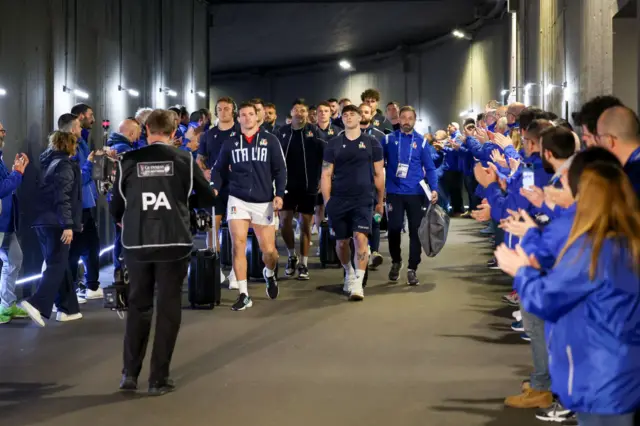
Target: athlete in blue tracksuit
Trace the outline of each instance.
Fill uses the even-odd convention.
[[[413,111],[402,108],[400,116],[401,130],[395,132],[386,136],[383,142],[383,149],[386,162],[386,182],[388,225],[388,238],[389,248],[393,263],[389,275],[390,281],[397,281],[402,267],[401,246],[401,233],[406,211],[408,222],[410,241],[410,251],[408,269],[408,284],[413,285],[419,284],[416,273],[420,260],[422,250],[418,235],[418,229],[424,215],[423,209],[425,202],[425,192],[420,182],[424,180],[430,187],[432,203],[437,203],[438,180],[433,159],[433,150],[424,137],[414,130],[415,118]]]

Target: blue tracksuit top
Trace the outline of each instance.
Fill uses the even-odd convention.
[[[539,271],[530,267],[519,268],[513,284],[525,310],[545,320],[545,334],[549,357],[549,369],[552,380],[552,390],[566,408],[578,412],[605,415],[627,414],[636,411],[640,405],[640,278],[634,268],[636,260],[632,258],[623,240],[611,238],[605,240],[598,254],[598,267],[594,279],[590,279],[589,272],[593,247],[587,236],[583,235],[570,246],[560,261],[550,271]]]
[[[640,148],[637,148],[631,155],[627,161],[624,166],[624,170],[629,178],[634,189],[637,195],[640,197]]]
[[[2,151],[0,151],[0,196],[2,208],[0,215],[0,232],[14,232],[17,230],[18,208],[17,198],[15,192],[21,184],[23,175],[17,171],[9,171],[2,159]]]
[[[80,139],[77,146],[77,153],[72,159],[78,162],[78,164],[81,170],[82,182],[82,205],[83,209],[95,208],[98,195],[97,189],[95,183],[91,178],[93,164],[87,160],[90,153],[90,149],[85,139]]]
[[[410,135],[405,134],[399,130],[385,136],[382,144],[386,166],[386,193],[406,195],[421,195],[425,193],[419,182],[425,179],[433,192],[438,190],[438,180],[434,163],[432,148],[424,137],[415,131]],[[398,163],[409,164],[407,178],[397,178]]]
[[[266,131],[262,131],[255,134],[250,143],[242,133],[230,137],[223,143],[221,151],[212,171],[212,182],[215,189],[219,192],[226,181],[229,186],[229,195],[244,201],[254,203],[262,203],[271,202],[274,197],[274,182],[275,184],[275,196],[283,197],[285,192],[287,176],[286,163],[279,139],[274,135]]]

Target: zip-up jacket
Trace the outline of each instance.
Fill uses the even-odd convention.
[[[18,230],[18,200],[15,193],[22,181],[23,175],[17,171],[10,172],[7,168],[2,159],[2,151],[0,151],[0,197],[1,201],[0,222],[0,232],[4,233],[9,232],[14,232]]]
[[[624,166],[624,170],[629,178],[634,189],[637,195],[640,197],[640,148],[637,148],[631,155],[627,161]]]
[[[281,128],[282,127],[275,123],[271,124],[265,122],[261,127],[261,129],[263,129],[277,136],[280,132]]]
[[[275,184],[275,195],[279,197],[284,196],[287,179],[287,173],[284,155],[280,142],[277,137],[267,132],[257,132],[250,142],[241,133],[224,141],[221,152],[212,171],[212,182],[216,190],[220,191],[224,183],[228,182],[230,195],[247,202],[258,203],[272,202],[274,195],[274,182]]]
[[[552,270],[545,273],[530,267],[520,268],[516,275],[514,285],[524,309],[548,322],[547,344],[549,355],[549,369],[552,380],[552,389],[566,408],[578,412],[605,415],[625,414],[636,411],[640,405],[640,278],[634,269],[637,259],[633,259],[622,240],[606,239],[598,254],[598,266],[595,279],[591,281],[589,274],[592,252],[592,245],[585,235],[570,246],[560,261]]]
[[[322,162],[327,141],[319,137],[316,126],[308,123],[301,129],[297,130],[293,130],[291,125],[286,125],[281,128],[278,136],[280,140],[286,161],[287,169],[287,191],[298,190],[303,191],[309,194],[317,194],[319,189],[320,180],[322,168]],[[302,132],[302,139],[303,141],[301,149],[292,145],[294,142],[294,132]],[[294,151],[303,156],[293,155]]]
[[[115,149],[118,154],[122,154],[122,153],[136,149],[137,142],[132,142],[128,140],[125,136],[119,133],[115,132],[110,135],[110,136],[106,143],[107,146]]]
[[[399,131],[386,135],[382,144],[386,166],[386,192],[392,194],[415,195],[421,195],[425,193],[419,183],[424,179],[432,191],[438,191],[438,182],[436,170],[433,160],[433,152],[427,140],[415,130],[410,136]],[[409,164],[406,178],[397,177],[398,163]]]
[[[87,160],[90,153],[90,149],[85,139],[80,139],[78,142],[76,155],[71,158],[77,162],[81,170],[82,188],[82,205],[83,209],[87,209],[95,207],[98,196],[97,189],[94,181],[91,179],[93,163]]]
[[[200,143],[197,153],[206,158],[205,164],[210,169],[213,167],[220,153],[223,144],[227,138],[235,136],[240,133],[240,125],[236,123],[231,129],[223,131],[217,126],[213,127],[207,131],[201,136]]]
[[[317,134],[319,138],[324,140],[328,142],[331,139],[335,137],[344,131],[342,127],[337,126],[330,121],[327,128],[323,130],[319,125],[315,125],[315,129]]]
[[[385,138],[385,133],[377,128],[372,124],[367,128],[365,129],[361,129],[362,133],[372,136],[378,140],[381,144],[382,145]]]
[[[66,152],[48,149],[40,155],[40,161],[42,173],[38,187],[38,193],[37,214],[32,226],[57,227],[78,231],[82,230],[83,189],[80,169],[76,161],[70,158]]]
[[[372,125],[385,134],[389,134],[393,133],[393,126],[391,122],[385,117],[381,110],[377,109],[376,113],[372,119]]]
[[[122,245],[126,253],[131,255],[135,260],[143,262],[156,262],[177,260],[189,256],[193,245],[193,239],[190,229],[190,209],[209,208],[215,203],[213,193],[202,172],[188,153],[166,144],[155,143],[150,145],[124,154],[118,165],[115,188],[110,206],[110,212],[116,222],[122,224]]]

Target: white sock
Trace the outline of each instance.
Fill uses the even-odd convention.
[[[301,262],[306,268],[308,260],[308,256],[302,256],[302,260]]]
[[[226,279],[226,278],[223,272],[222,271],[221,269],[220,271],[220,282],[223,283]]]
[[[248,289],[247,280],[239,280],[238,282],[237,280],[238,290],[241,295],[242,294],[248,295]]]
[[[342,265],[346,272],[346,275],[349,276],[353,276],[355,275],[355,271],[351,264],[351,263],[347,264],[344,264]]]
[[[288,249],[287,247],[288,256],[291,257],[297,257],[297,255],[295,251],[295,247],[294,249]]]
[[[265,276],[269,278],[274,276],[275,275],[275,271],[270,269],[267,267],[265,267]]]
[[[230,282],[235,281],[236,281],[235,274],[234,270],[232,268],[231,270],[227,278],[228,278]]]
[[[367,271],[358,269],[358,270],[355,271],[356,275],[356,281],[360,287],[362,286],[364,278],[366,272]]]

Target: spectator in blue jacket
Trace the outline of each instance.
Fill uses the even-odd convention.
[[[82,186],[81,173],[77,163],[71,157],[77,152],[77,137],[72,133],[56,131],[49,138],[49,148],[40,157],[42,172],[38,193],[38,213],[33,224],[40,243],[46,266],[35,293],[27,299],[22,301],[20,305],[37,325],[45,327],[44,317],[49,319],[55,301],[57,310],[57,320],[63,322],[81,319],[82,315],[79,311],[78,299],[74,290],[73,282],[67,274],[70,245],[75,236],[82,230]]]
[[[424,214],[426,195],[421,183],[425,180],[429,187],[429,194],[432,204],[436,204],[438,199],[438,183],[435,166],[433,162],[433,151],[424,137],[415,131],[416,113],[414,107],[406,106],[400,110],[400,130],[386,136],[382,144],[386,166],[386,182],[388,225],[388,238],[389,248],[392,259],[392,264],[389,274],[389,280],[394,282],[398,280],[402,266],[401,249],[401,233],[406,212],[410,239],[410,251],[407,276],[407,283],[412,286],[420,284],[416,272],[420,261],[422,249],[418,235],[418,230]]]
[[[118,154],[122,154],[126,152],[131,151],[137,148],[137,142],[140,138],[141,128],[137,121],[128,119],[119,124],[118,132],[112,133],[107,141],[106,145],[114,150]],[[113,253],[114,279],[115,282],[123,282],[121,261],[122,255],[121,232],[121,228],[118,224],[114,222],[114,235],[115,233]],[[111,193],[108,198],[111,202]]]
[[[604,147],[614,154],[620,161],[623,164],[624,170],[627,174],[636,193],[640,196],[640,123],[637,115],[629,108],[622,106],[618,106],[607,109],[598,119],[596,140],[599,145]]]
[[[17,198],[15,193],[22,181],[22,177],[30,159],[24,154],[16,155],[13,165],[13,172],[8,170],[2,158],[2,151],[6,134],[4,126],[0,122],[0,197],[1,201],[0,210],[0,233],[2,237],[0,247],[0,259],[2,263],[2,269],[0,279],[0,324],[8,323],[13,319],[28,318],[27,313],[16,305],[16,296],[15,292],[16,282],[22,265],[23,255],[16,233],[18,229],[18,209]]]
[[[449,141],[445,144],[444,173],[441,185],[449,200],[451,214],[458,215],[464,213],[464,208],[462,195],[463,181],[463,174],[462,169],[465,165],[461,161],[461,155],[465,154],[459,151],[463,141],[459,129],[459,123],[453,122],[448,125]]]
[[[514,251],[502,246],[495,252],[501,268],[515,278],[515,286],[526,309],[549,322],[549,356],[553,390],[565,407],[577,413],[580,425],[634,426],[640,414],[640,341],[637,336],[640,325],[640,279],[638,259],[640,255],[640,206],[631,183],[621,167],[601,162],[586,166],[580,177],[576,205],[575,219],[566,244],[561,251],[553,268],[546,273],[520,248]]]
[[[82,136],[82,131],[90,129],[94,122],[93,110],[87,104],[78,104],[72,108],[71,114],[65,114],[59,118],[58,127],[61,131],[74,133],[77,138],[77,150],[72,159],[77,162],[81,171],[82,189],[82,226],[71,245],[69,255],[71,276],[74,283],[78,281],[77,275],[78,271],[77,264],[81,258],[83,262],[85,273],[84,288],[78,288],[78,296],[81,304],[88,300],[103,298],[103,292],[100,287],[99,276],[99,262],[100,242],[93,210],[96,206],[98,194],[96,184],[91,178],[93,165],[89,158],[91,153],[88,143]]]
[[[145,125],[147,119],[153,110],[152,108],[144,107],[146,108],[141,108],[136,111],[135,118],[141,128],[141,132],[139,138],[135,144],[135,148],[140,148],[147,145],[147,140],[146,129]]]

